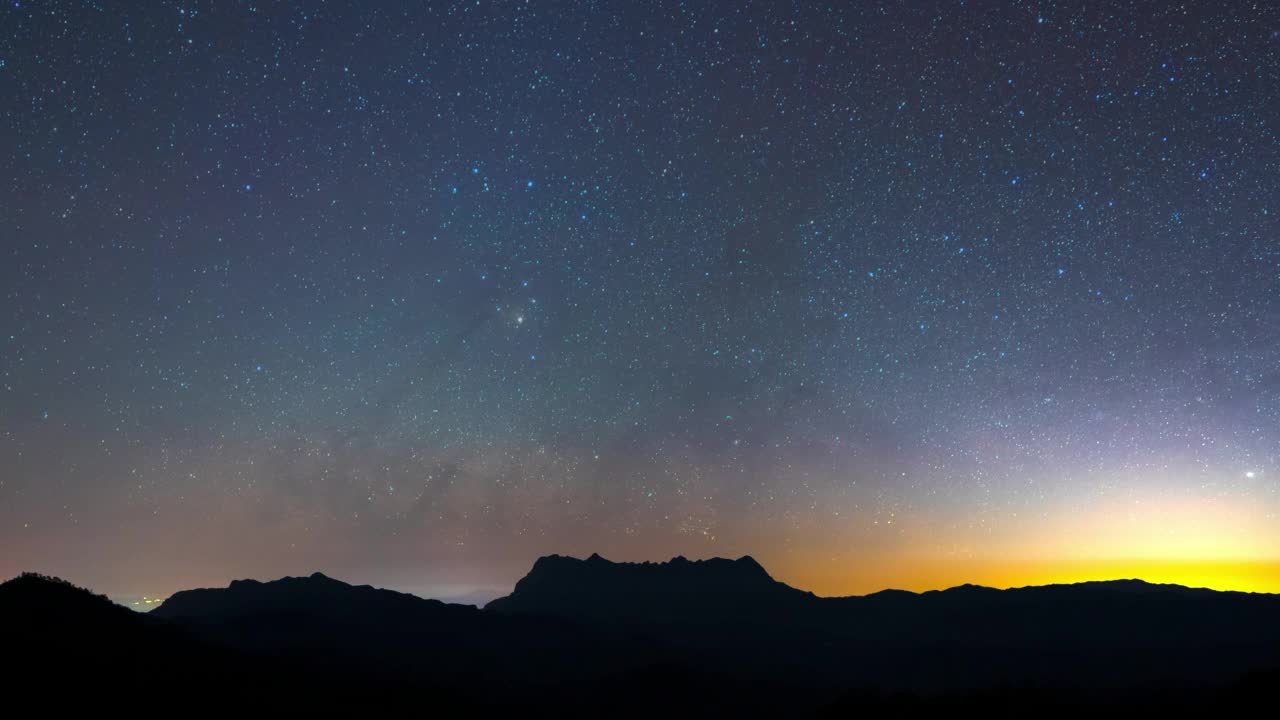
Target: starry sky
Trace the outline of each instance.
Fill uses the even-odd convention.
[[[0,31],[0,577],[38,569],[119,597],[162,596],[179,588],[315,571],[447,599],[505,592],[539,555],[554,552],[629,560],[754,555],[779,579],[824,594],[1127,577],[1280,592],[1280,7],[1270,2],[499,2],[3,2]]]

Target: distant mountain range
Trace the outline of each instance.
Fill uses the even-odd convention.
[[[558,556],[541,557],[510,594],[479,609],[335,580],[319,573],[267,582],[240,580],[225,588],[179,591],[150,613],[137,614],[58,579],[28,574],[0,585],[0,644],[19,669],[14,687],[77,690],[55,695],[61,703],[101,705],[130,696],[254,710],[367,712],[422,707],[458,710],[556,712],[561,715],[754,714],[857,716],[957,710],[1025,712],[1227,708],[1265,700],[1280,671],[1280,596],[1210,591],[1130,580],[998,590],[971,585],[927,593],[888,591],[859,597],[821,598],[776,581],[752,558],[617,564],[594,555],[584,560]]]

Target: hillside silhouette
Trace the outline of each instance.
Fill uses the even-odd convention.
[[[28,573],[0,585],[4,652],[22,661],[15,687],[88,689],[88,693],[59,696],[72,705],[139,693],[154,699],[200,698],[208,708],[346,712],[415,708],[570,715],[720,714],[855,717],[970,711],[995,715],[1158,710],[1169,715],[1198,708],[1240,708],[1269,699],[1280,664],[1280,596],[1221,592],[1130,580],[998,590],[971,585],[920,594],[898,590],[845,598],[823,598],[776,581],[752,558],[617,564],[594,555],[584,560],[559,556],[541,557],[510,594],[478,609],[340,581],[318,573],[266,582],[238,579],[225,588],[180,591],[145,616],[60,580]]]

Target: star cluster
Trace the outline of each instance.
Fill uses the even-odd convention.
[[[325,570],[441,596],[509,585],[538,553],[603,554],[623,558],[753,553],[781,578],[826,594],[973,581],[1009,584],[1116,573],[1280,591],[1280,10],[1266,2],[466,3],[18,2],[0,8],[0,290],[0,574],[48,570],[121,594],[154,594],[239,576]]]

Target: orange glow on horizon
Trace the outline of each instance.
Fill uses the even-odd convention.
[[[1232,591],[1280,593],[1280,523],[1266,506],[1205,495],[1171,493],[1164,495],[1110,495],[1034,516],[1010,516],[976,528],[971,524],[959,524],[944,515],[921,515],[902,521],[890,540],[855,529],[842,538],[847,550],[835,553],[806,552],[779,556],[766,565],[780,581],[827,596],[864,594],[888,588],[922,591],[941,589],[969,583],[1001,588],[1104,580],[1131,579]],[[822,547],[820,531],[797,540],[799,546]]]
[[[824,596],[862,595],[885,589],[901,589],[919,592],[944,589],[968,583],[1003,588],[1122,579],[1137,579],[1149,582],[1247,592],[1280,593],[1280,561],[1110,559],[1106,560],[1071,560],[1049,563],[984,563],[978,560],[958,562],[924,561],[913,563],[864,565],[861,572],[842,576],[831,572],[829,567],[779,567],[774,577],[794,586]]]

